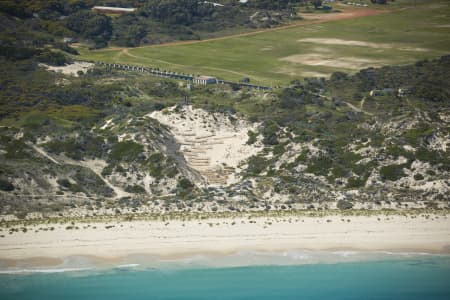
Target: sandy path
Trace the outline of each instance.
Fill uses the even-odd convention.
[[[345,104],[355,111],[363,113],[368,115],[373,116],[373,114],[366,111],[357,107],[350,103],[346,101],[343,102],[347,103]]]
[[[131,57],[139,59],[141,58],[130,53],[129,52],[128,50],[130,49],[126,48],[122,50],[122,54],[124,54]]]
[[[31,143],[27,143],[27,145],[32,147],[33,149],[44,157],[51,161],[52,162],[59,165],[60,163],[57,161],[46,152],[46,151],[39,147]]]

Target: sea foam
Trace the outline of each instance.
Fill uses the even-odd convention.
[[[77,272],[93,270],[93,268],[61,268],[41,269],[34,269],[30,268],[32,269],[10,269],[0,270],[0,274],[20,274],[41,273],[58,273],[73,272]]]

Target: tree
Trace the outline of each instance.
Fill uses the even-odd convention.
[[[312,3],[316,10],[317,8],[318,10],[318,7],[322,6],[322,0],[313,0]]]
[[[387,0],[372,0],[370,1],[374,4],[386,4],[387,2]]]
[[[305,0],[280,0],[276,1],[270,0],[251,0],[253,1],[249,1],[249,5],[255,7],[259,9],[282,10],[290,8],[295,5],[298,4],[304,3],[307,1]]]
[[[14,186],[8,181],[0,178],[0,190],[5,191],[12,191],[14,190]]]
[[[397,165],[393,164],[395,165],[390,165],[384,166],[380,168],[380,175],[382,180],[384,181],[386,180],[395,181],[401,178],[402,177],[406,176],[403,170],[403,168],[406,166],[402,165]]]
[[[266,145],[275,145],[279,144],[277,136],[278,129],[279,129],[277,124],[273,121],[265,121],[263,125],[262,136],[263,134],[263,143]]]
[[[38,56],[38,60],[47,64],[55,66],[61,66],[66,64],[70,62],[65,55],[60,52],[51,51],[49,50],[45,50]]]
[[[113,42],[120,46],[133,47],[138,46],[143,38],[146,36],[147,32],[145,23],[134,14],[119,16],[114,22],[113,26],[114,30]]]
[[[112,33],[112,29],[111,18],[107,16],[99,14],[89,11],[80,11],[76,13],[71,15],[67,18],[66,25],[67,28],[79,34],[84,38],[95,42],[96,47],[106,46],[111,37]]]
[[[178,187],[185,190],[188,189],[192,189],[194,186],[189,179],[185,178],[181,178],[178,182]]]

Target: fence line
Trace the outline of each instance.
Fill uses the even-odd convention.
[[[163,70],[161,70],[158,68],[152,68],[141,66],[129,65],[114,63],[107,63],[99,61],[89,61],[92,63],[103,66],[111,68],[132,71],[141,72],[145,72],[158,77],[175,79],[188,81],[193,83],[195,76],[191,74],[180,73]],[[248,83],[236,82],[221,80],[217,80],[217,84],[224,84],[232,86],[238,86],[242,88],[246,88],[253,89],[269,91],[273,89],[267,86],[257,85]]]

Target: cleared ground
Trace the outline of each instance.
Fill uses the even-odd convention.
[[[415,1],[407,0],[398,0],[392,5],[374,10],[374,6],[363,8],[339,5],[335,7],[343,12],[335,14],[307,15],[305,20],[285,28],[197,42],[184,42],[165,45],[131,48],[112,48],[94,51],[80,48],[81,58],[111,62],[152,66],[173,71],[196,74],[211,75],[228,80],[238,80],[244,77],[250,77],[252,82],[270,85],[284,85],[293,79],[312,76],[327,76],[336,71],[353,72],[362,68],[409,63],[421,59],[440,56],[450,53],[450,1],[418,1],[416,8],[412,5]]]

